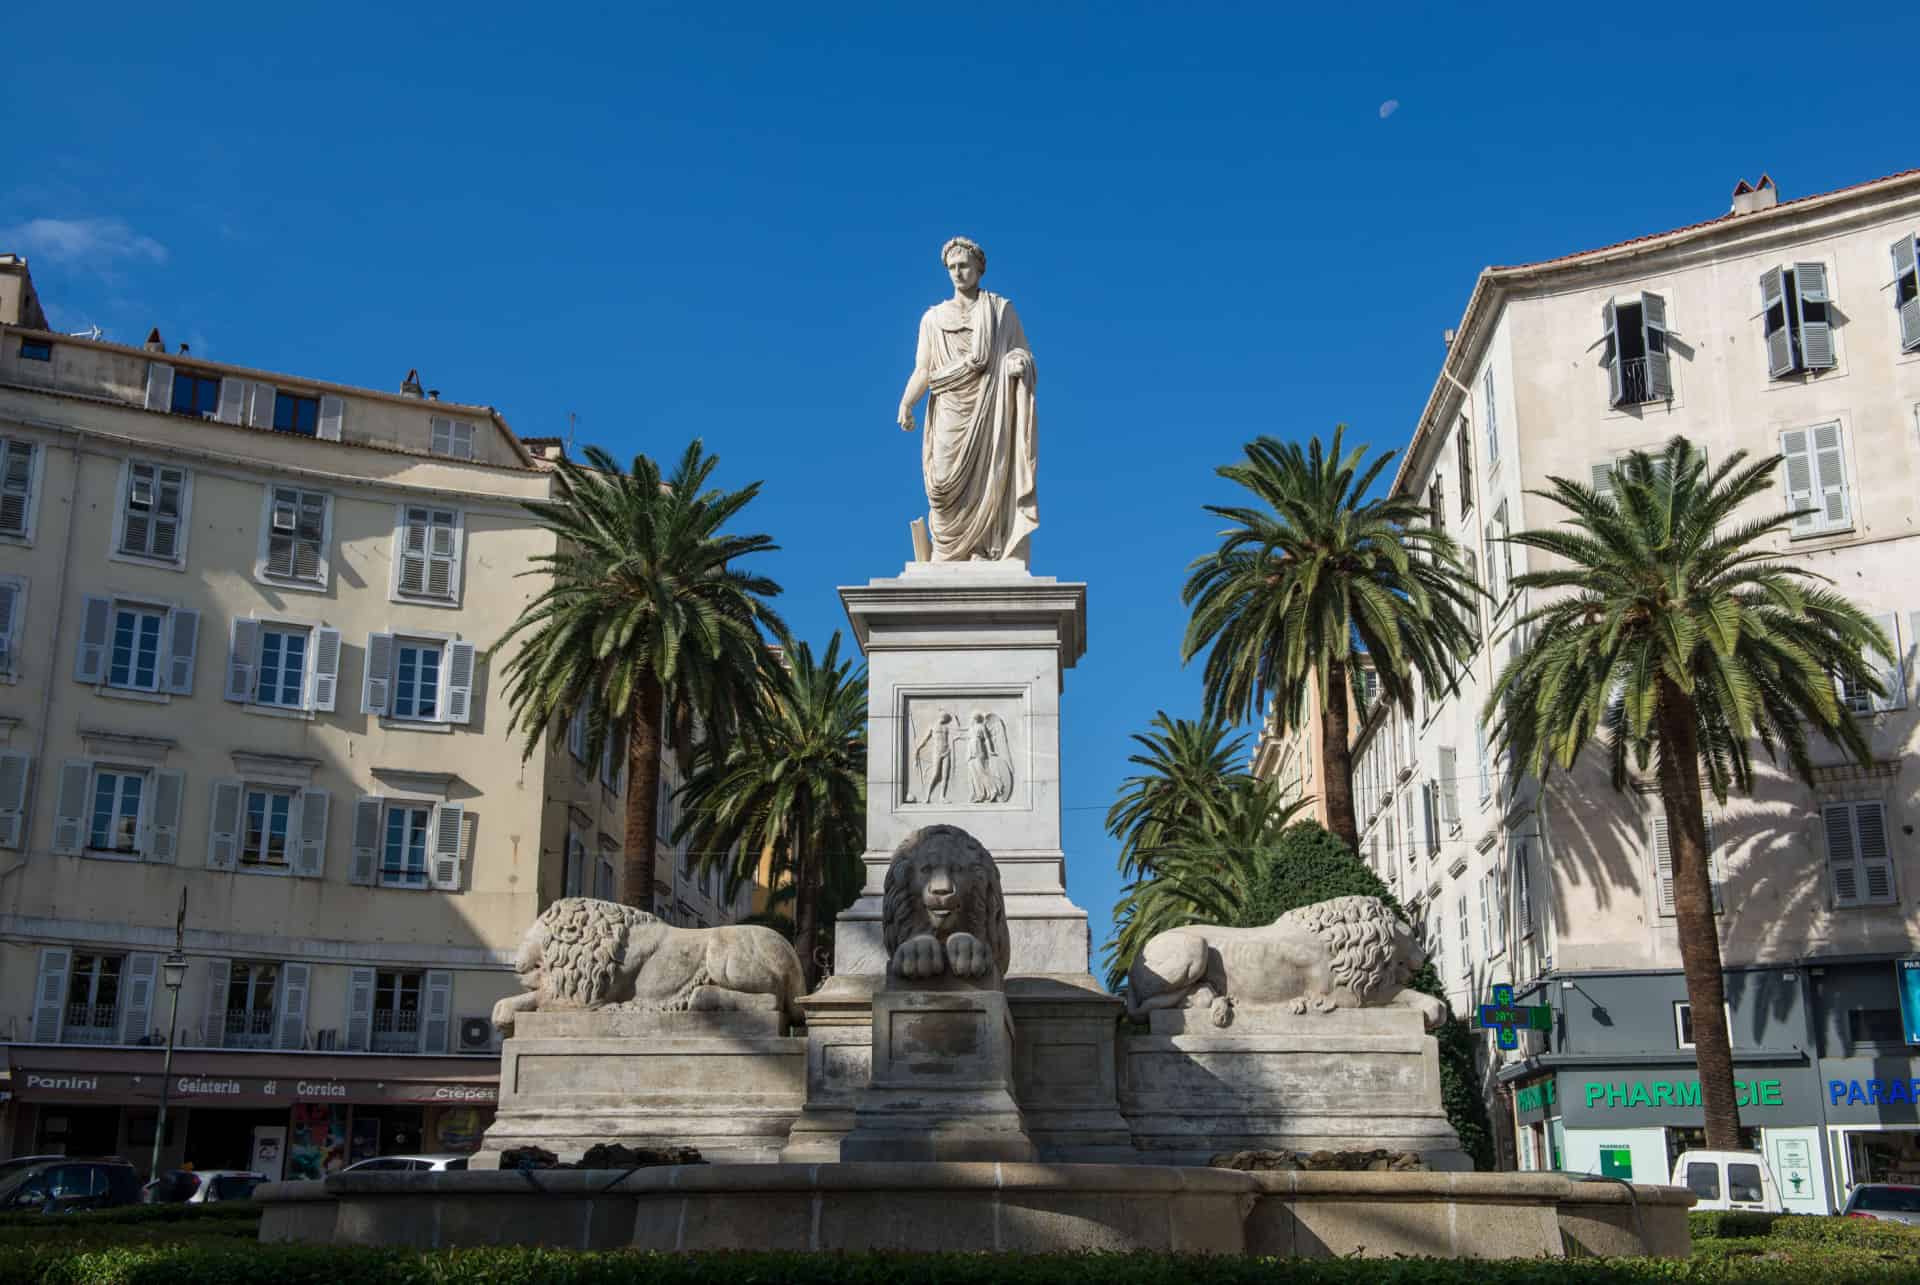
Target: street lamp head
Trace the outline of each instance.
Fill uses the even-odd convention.
[[[183,984],[188,965],[186,958],[177,954],[170,954],[161,963],[164,986],[170,991],[177,992]]]

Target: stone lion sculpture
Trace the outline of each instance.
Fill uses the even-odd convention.
[[[1296,1014],[1366,1007],[1404,1007],[1420,1012],[1427,1030],[1436,1029],[1448,1016],[1444,1001],[1405,988],[1427,955],[1410,928],[1377,897],[1342,896],[1287,912],[1270,925],[1250,929],[1195,925],[1165,931],[1150,939],[1129,971],[1128,1012],[1137,1020],[1152,1010],[1179,1007],[1206,1007],[1214,1026],[1230,1024],[1235,1004],[1283,1007]]]
[[[954,825],[933,825],[910,834],[896,849],[885,879],[883,902],[884,941],[889,954],[888,985],[906,984],[919,989],[1003,989],[1011,954],[1011,939],[999,873],[993,857],[971,834]]]
[[[805,991],[801,964],[792,946],[775,930],[749,924],[694,930],[672,926],[650,914],[620,904],[588,898],[562,898],[543,911],[524,935],[514,968],[526,992],[497,1002],[491,1020],[503,1035],[511,1035],[517,1014],[527,1011],[617,1009],[669,1011],[738,1009],[749,996],[770,995],[790,1022],[803,1017],[796,1001]]]

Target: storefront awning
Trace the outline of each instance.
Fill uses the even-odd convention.
[[[316,1054],[241,1050],[176,1049],[167,1100],[176,1106],[272,1106],[301,1103],[493,1105],[498,1099],[498,1063],[490,1059],[417,1056]],[[164,1057],[163,1049],[20,1045],[6,1047],[13,1095],[21,1101],[142,1105],[159,1101]]]

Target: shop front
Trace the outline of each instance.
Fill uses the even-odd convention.
[[[1515,1078],[1515,1120],[1522,1168],[1567,1170],[1642,1183],[1666,1183],[1681,1152],[1706,1146],[1698,1076],[1693,1064],[1664,1059],[1609,1065],[1544,1068],[1554,1058],[1548,1054]],[[1789,1211],[1812,1213],[1832,1212],[1823,1148],[1823,1113],[1819,1087],[1808,1061],[1783,1058],[1755,1065],[1736,1064],[1736,1100],[1741,1112],[1743,1146],[1767,1154]]]
[[[1863,1181],[1920,1184],[1920,1060],[1894,1053],[1878,1056],[1823,1059],[1821,1063],[1833,1183],[1842,1194]]]
[[[469,1152],[476,1150],[497,1102],[498,1062],[491,1058],[426,1057],[180,1050],[167,1086],[167,1125],[161,1141],[161,1167],[248,1168],[287,1178],[313,1178],[371,1156],[401,1152]],[[6,1103],[12,1154],[123,1155],[144,1172],[151,1153],[161,1090],[162,1050],[16,1045],[9,1048],[11,1101]]]

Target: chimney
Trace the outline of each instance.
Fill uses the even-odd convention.
[[[410,369],[407,374],[400,388],[401,395],[418,399],[423,397],[423,389],[418,377],[417,369]]]
[[[1450,350],[1454,344],[1456,337],[1456,332],[1454,328],[1445,328],[1443,331],[1443,346]]]
[[[1733,192],[1731,214],[1744,215],[1775,207],[1778,202],[1778,192],[1770,177],[1763,173],[1757,185],[1750,186],[1745,180],[1740,181]]]
[[[165,354],[166,348],[157,326],[151,328],[144,345],[145,350]]]

